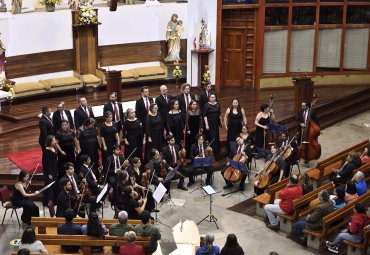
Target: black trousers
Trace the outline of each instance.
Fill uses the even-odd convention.
[[[248,176],[248,172],[246,171],[241,171],[242,177],[240,181],[239,187],[240,189],[244,189],[245,183],[245,181]],[[229,181],[225,179],[224,174],[226,170],[229,167],[224,167],[221,171],[222,177],[224,178],[225,182],[227,185],[231,185],[232,183]]]
[[[212,166],[208,166],[210,167],[204,167],[192,168],[192,177],[191,179],[189,175],[189,180],[195,181],[194,180],[194,174],[195,174],[197,170],[204,169],[206,170],[207,174],[206,181],[206,185],[211,185],[211,180],[213,172],[214,171]]]
[[[23,212],[21,218],[24,223],[30,224],[31,220],[31,217],[39,217],[39,209],[37,205],[30,199],[26,199],[22,200],[12,201],[13,205],[18,206],[16,207],[21,207],[23,208]]]

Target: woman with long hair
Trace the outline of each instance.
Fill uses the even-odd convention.
[[[169,134],[174,136],[176,144],[181,144],[184,139],[184,132],[183,134],[184,126],[184,120],[181,113],[181,110],[179,110],[179,101],[176,99],[171,102],[171,109],[168,113],[167,118],[167,130]]]
[[[205,254],[208,255],[217,255],[220,253],[220,249],[218,246],[214,246],[213,243],[215,238],[213,233],[207,233],[204,238],[205,244],[201,247],[197,249],[196,254],[197,255]]]
[[[23,249],[27,249],[32,253],[48,254],[48,253],[43,244],[41,241],[36,239],[36,235],[34,229],[31,227],[27,227],[24,231],[22,235],[21,241],[21,245],[19,246],[19,250]]]
[[[255,142],[255,146],[261,148],[265,148],[266,138],[266,133],[268,129],[268,124],[275,121],[275,117],[273,112],[270,108],[268,104],[265,103],[260,106],[260,112],[256,115],[255,122],[256,127]]]
[[[120,170],[117,174],[117,184],[114,190],[114,201],[113,203],[116,208],[121,211],[125,209],[123,203],[123,190],[125,187],[130,185],[129,175],[127,171],[123,170]]]
[[[220,109],[220,105],[217,101],[215,93],[211,93],[209,98],[209,102],[205,105],[204,112],[204,119],[206,132],[207,136],[207,139],[210,143],[213,139],[213,144],[212,142],[211,146],[215,155],[219,154],[220,150],[219,128],[222,127],[221,114]]]
[[[186,126],[186,130],[185,147],[187,156],[189,156],[191,146],[196,143],[196,137],[198,134],[203,132],[203,123],[202,116],[200,111],[198,102],[194,100],[192,100],[189,104],[189,108],[186,114],[185,120]]]
[[[221,251],[220,255],[244,255],[244,252],[240,245],[238,243],[237,238],[235,234],[228,234],[225,245],[224,246],[221,250]]]
[[[150,154],[152,149],[154,148],[160,151],[162,150],[163,136],[163,126],[160,115],[158,112],[158,108],[157,104],[153,103],[154,104],[151,104],[149,108],[149,112],[147,116],[145,128],[146,128],[146,135],[147,139],[146,154],[147,158],[150,159]]]
[[[91,212],[89,215],[89,220],[88,218],[87,224],[83,225],[81,229],[83,234],[93,237],[103,237],[106,233],[107,235],[108,231],[106,227],[101,223],[101,219],[99,217],[96,212]],[[103,250],[103,247],[99,246],[95,246],[91,247],[91,252],[98,252]]]
[[[130,108],[128,108],[126,112],[127,116],[127,117],[123,124],[123,137],[125,149],[125,158],[127,158],[135,149],[135,151],[132,155],[132,157],[137,157],[142,158],[142,154],[143,132],[143,126],[139,119],[136,116],[136,114],[134,110]]]
[[[31,217],[39,217],[39,209],[38,207],[30,198],[35,196],[40,193],[37,191],[33,193],[27,193],[26,190],[27,185],[30,185],[29,180],[30,176],[28,172],[22,169],[18,175],[17,180],[15,187],[11,200],[13,205],[18,207],[22,207],[23,208],[23,212],[21,218],[24,223],[30,225],[31,221]]]
[[[102,156],[103,166],[107,166],[106,162],[107,158],[113,154],[113,146],[117,144],[120,144],[120,141],[118,133],[118,129],[116,123],[113,122],[113,114],[109,111],[108,111],[104,113],[105,121],[101,126],[100,129],[100,135],[102,150]]]
[[[46,138],[45,149],[42,154],[43,175],[45,182],[45,186],[49,184],[54,181],[56,182],[48,189],[43,193],[43,203],[45,207],[50,200],[55,204],[57,200],[59,190],[58,187],[58,176],[57,145],[57,141],[53,135],[48,135]]]

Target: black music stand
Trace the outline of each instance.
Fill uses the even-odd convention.
[[[214,222],[218,230],[219,228],[217,224],[217,220],[218,220],[212,213],[212,195],[216,193],[216,191],[211,187],[213,186],[208,185],[201,188],[208,194],[210,198],[210,203],[209,207],[210,207],[208,215],[205,217],[200,221],[196,224],[198,225],[204,221],[213,222]],[[209,219],[206,218],[210,217],[209,218]]]
[[[201,168],[208,167],[212,166],[213,160],[214,162],[214,158],[212,156],[210,157],[202,157],[194,158],[193,167],[193,169],[197,169]],[[190,192],[190,194],[201,188],[202,188],[203,184],[203,180],[201,176],[201,182],[199,187]],[[212,174],[213,176],[213,173]]]
[[[170,171],[167,175],[164,181],[162,182],[165,184],[169,182],[171,182],[171,181],[175,176],[179,168],[179,166],[177,166],[171,170]],[[161,206],[162,208],[163,204],[164,204],[168,201],[169,201],[174,205],[176,204],[172,201],[171,196],[171,185],[169,185],[168,195],[166,199],[163,202]]]
[[[248,171],[248,166],[244,163],[237,161],[229,159],[228,160],[229,166],[227,167],[231,167],[241,172],[246,171]],[[241,190],[237,189],[236,190],[226,193],[222,194],[222,196],[226,196],[231,195],[228,197],[230,197],[235,193],[239,192],[246,197],[247,197]]]
[[[101,204],[102,208],[102,218],[105,218],[103,217],[104,215],[104,204],[103,206],[104,202],[103,200],[102,202],[102,199],[108,190],[108,184],[106,184],[103,188],[99,195],[97,196],[96,203],[97,205]]]
[[[160,202],[164,195],[167,190],[163,184],[161,183],[159,183],[158,187],[156,189],[153,194],[153,197],[155,201],[155,214],[154,223],[158,223],[163,225],[169,228],[169,226],[165,224],[158,218],[157,214],[158,214],[157,210],[157,206],[159,202]]]

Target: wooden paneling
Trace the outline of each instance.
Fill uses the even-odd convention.
[[[74,57],[72,48],[67,50],[64,50],[23,55],[10,57],[7,57],[6,72],[7,78],[11,79],[15,78],[41,74],[48,73],[66,71],[73,69],[73,63]]]
[[[151,42],[145,42],[113,45],[101,46],[98,48],[99,54],[99,61],[101,66],[107,66],[124,64],[145,62],[156,61],[162,61],[166,57],[167,51],[167,45],[165,41],[153,41]],[[186,62],[186,58],[187,40],[182,38],[181,43],[181,52],[180,56],[184,63]]]

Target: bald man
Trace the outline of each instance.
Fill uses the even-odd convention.
[[[86,98],[82,97],[79,100],[80,105],[74,112],[74,116],[75,128],[77,129],[83,125],[85,121],[89,118],[95,118],[91,107],[87,105],[87,101]]]
[[[159,110],[158,110],[160,114],[163,125],[166,129],[167,125],[167,117],[168,113],[171,109],[171,103],[174,98],[170,95],[168,95],[168,91],[167,86],[161,84],[160,89],[161,94],[157,97],[155,101],[158,106]]]

